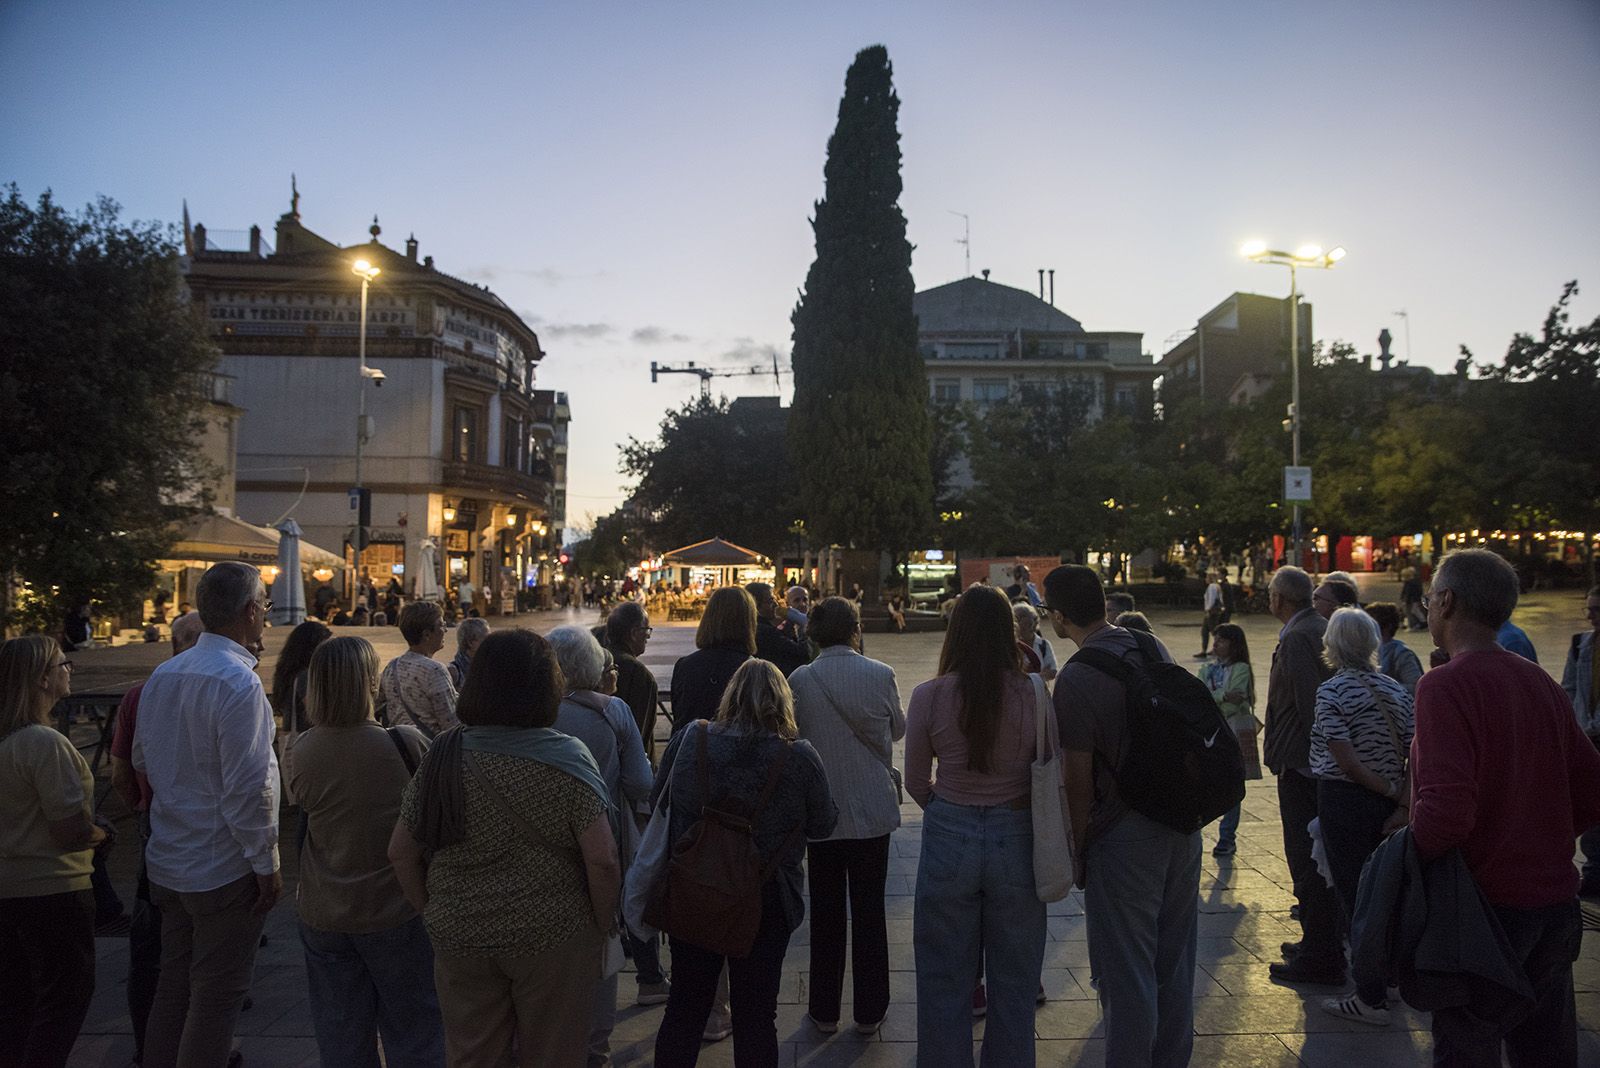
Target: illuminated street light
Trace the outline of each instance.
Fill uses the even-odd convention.
[[[1240,248],[1241,255],[1257,263],[1285,266],[1289,269],[1291,281],[1290,297],[1291,397],[1288,422],[1292,437],[1292,465],[1298,467],[1300,463],[1300,442],[1302,418],[1299,387],[1298,310],[1297,270],[1301,268],[1330,269],[1348,254],[1342,245],[1324,253],[1320,246],[1308,243],[1293,253],[1270,249],[1263,241],[1250,241]],[[1294,562],[1297,566],[1301,563],[1302,543],[1301,504],[1296,502],[1293,514],[1293,543]]]
[[[355,457],[356,535],[354,541],[354,571],[351,604],[355,605],[360,593],[360,582],[365,534],[364,518],[370,515],[370,510],[361,507],[363,493],[362,480],[362,451],[367,432],[367,417],[365,411],[365,395],[366,381],[370,378],[377,384],[381,384],[383,377],[382,372],[368,368],[365,361],[368,291],[369,285],[382,271],[365,259],[357,259],[351,266],[352,272],[361,278],[360,318],[358,330],[359,394]]]

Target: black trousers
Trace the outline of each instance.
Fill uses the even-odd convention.
[[[1462,1009],[1440,1009],[1433,1013],[1434,1064],[1454,1068],[1500,1068],[1503,1044],[1511,1068],[1575,1068],[1578,1062],[1576,1014],[1572,965],[1579,955],[1582,936],[1581,914],[1576,900],[1545,908],[1523,909],[1495,906],[1494,911],[1514,951],[1520,958],[1537,999],[1533,1013],[1510,1028],[1486,1027],[1483,1021]]]
[[[66,1063],[88,1011],[95,984],[95,895],[87,890],[31,897],[0,899],[0,1015],[0,1068],[55,1068]]]
[[[129,957],[127,979],[127,1001],[135,1039],[136,1055],[142,1061],[146,1027],[160,977],[162,915],[160,909],[152,902],[147,870],[141,853],[129,938]],[[141,814],[141,832],[147,829],[148,815]]]
[[[728,965],[735,1065],[739,1068],[766,1068],[779,1062],[775,1019],[781,972],[790,936],[776,881],[770,879],[763,889],[761,922],[751,954],[741,959],[728,958],[677,938],[671,938],[672,987],[654,1048],[656,1068],[688,1068],[696,1063],[724,962]]]
[[[1383,840],[1382,828],[1396,808],[1396,803],[1353,782],[1337,780],[1318,781],[1318,812],[1329,866],[1344,928],[1348,931],[1353,915],[1361,872],[1366,860]],[[1386,987],[1380,982],[1373,986],[1358,986],[1357,993],[1368,1005],[1381,1006],[1386,1000]]]
[[[890,1000],[888,949],[885,906],[885,888],[890,835],[866,839],[839,839],[808,844],[808,875],[811,899],[810,979],[809,1012],[815,1020],[826,1022],[839,1020],[845,964],[846,926],[846,900],[849,906],[849,936],[853,977],[853,1012],[856,1023],[872,1024],[884,1019]]]
[[[1339,910],[1335,894],[1318,871],[1312,856],[1312,843],[1306,826],[1318,816],[1316,779],[1287,768],[1277,780],[1285,853],[1300,911],[1299,921],[1302,929],[1302,954],[1308,962],[1324,963],[1331,967],[1341,967],[1344,961]]]

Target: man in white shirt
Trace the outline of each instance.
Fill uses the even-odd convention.
[[[279,772],[272,748],[273,720],[251,649],[258,647],[269,604],[257,568],[236,561],[213,565],[201,579],[196,597],[204,632],[193,648],[159,666],[144,685],[131,763],[147,777],[151,787],[150,834],[145,853],[152,898],[164,917],[161,975],[149,1019],[143,1064],[156,1068],[223,1065],[228,1059],[235,1022],[248,988],[264,920],[283,890],[277,849]]]
[[[1213,573],[1208,576],[1209,582],[1203,594],[1203,608],[1204,614],[1202,622],[1201,647],[1195,658],[1205,659],[1210,654],[1210,636],[1213,631],[1222,621],[1224,610],[1224,600],[1217,574]]]

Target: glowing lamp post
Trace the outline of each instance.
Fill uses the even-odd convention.
[[[382,271],[365,259],[357,259],[350,268],[361,280],[360,317],[358,329],[359,392],[357,429],[355,451],[354,493],[357,517],[354,545],[354,571],[351,603],[353,609],[360,593],[363,551],[366,539],[366,524],[370,516],[370,509],[362,483],[362,458],[363,446],[368,434],[365,406],[365,387],[368,379],[382,383],[383,372],[368,367],[365,360],[368,290],[370,284]]]
[[[1346,256],[1346,250],[1341,246],[1326,252],[1318,245],[1305,245],[1293,252],[1272,250],[1262,241],[1250,241],[1240,248],[1241,255],[1257,263],[1285,266],[1289,269],[1291,281],[1290,297],[1291,401],[1288,412],[1292,441],[1292,465],[1300,466],[1301,413],[1299,384],[1298,308],[1297,270],[1301,268],[1330,269]],[[1294,563],[1299,566],[1302,556],[1302,504],[1296,501],[1293,506],[1293,544]]]

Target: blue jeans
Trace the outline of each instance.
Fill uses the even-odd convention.
[[[1218,843],[1235,843],[1237,830],[1241,819],[1241,812],[1242,804],[1235,806],[1228,812],[1221,817],[1218,826]]]
[[[1099,981],[1108,1065],[1179,1066],[1188,1065],[1193,1049],[1193,987],[1197,948],[1198,894],[1202,844],[1200,832],[1182,834],[1130,810],[1087,845],[1085,907],[1091,966]]]
[[[986,965],[988,1015],[981,1057],[983,1066],[1034,1066],[1034,1011],[1046,936],[1046,906],[1037,897],[1032,858],[1033,839],[1031,812],[1004,807],[959,805],[934,797],[924,812],[922,847],[916,883],[914,934],[917,998],[917,1064],[923,1068],[973,1065],[971,996],[982,960]]]
[[[305,955],[312,1021],[322,1063],[353,1068],[378,1068],[377,1036],[381,1034],[388,1068],[441,1068],[445,1060],[442,1022],[434,985],[432,948],[420,916],[389,930],[363,934],[347,934],[317,930],[300,923],[299,928]]]

